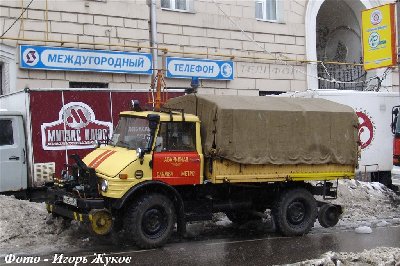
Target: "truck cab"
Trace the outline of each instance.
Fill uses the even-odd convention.
[[[101,194],[105,197],[115,199],[122,198],[129,188],[146,181],[159,181],[171,185],[195,185],[203,182],[202,163],[202,151],[200,139],[200,126],[199,119],[194,115],[171,113],[137,112],[121,112],[119,122],[111,140],[107,146],[98,148],[83,159],[84,163],[89,167],[94,168],[101,181]]]
[[[0,192],[13,192],[23,190],[28,187],[28,182],[26,156],[26,146],[24,125],[23,121],[23,117],[21,113],[13,111],[0,110],[0,188]]]

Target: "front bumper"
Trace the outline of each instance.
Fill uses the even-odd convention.
[[[82,213],[78,211],[74,211],[69,209],[64,206],[51,204],[50,203],[46,203],[46,208],[48,212],[59,216],[72,219],[77,221],[84,222],[88,222],[92,221],[92,218],[90,214]]]
[[[99,198],[93,199],[80,198],[76,196],[61,189],[49,189],[49,200],[46,204],[47,211],[58,216],[76,220],[82,222],[88,222],[92,221],[91,211],[96,210],[101,210],[105,208],[105,203],[104,199]],[[76,199],[76,206],[71,205],[63,202],[63,197],[66,196],[71,197]]]

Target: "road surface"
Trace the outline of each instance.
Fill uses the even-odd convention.
[[[400,247],[400,226],[392,227],[374,228],[372,234],[358,234],[353,231],[339,231],[331,233],[315,233],[300,237],[280,237],[273,234],[262,237],[242,237],[234,239],[229,238],[201,240],[186,240],[171,242],[161,249],[139,250],[132,246],[117,247],[113,246],[106,246],[95,248],[90,251],[70,253],[64,253],[63,258],[80,257],[86,256],[87,263],[80,263],[76,265],[106,265],[105,257],[102,257],[102,263],[91,263],[100,261],[98,256],[96,261],[96,254],[105,252],[108,256],[121,260],[129,258],[129,263],[114,264],[110,263],[107,265],[188,265],[192,266],[199,265],[265,265],[284,264],[317,258],[322,254],[328,251],[345,252],[360,252],[366,249],[372,249],[376,247]],[[40,256],[40,264],[24,264],[27,265],[74,265],[74,263],[53,263],[54,255]],[[0,265],[4,265],[4,259],[0,261]],[[5,264],[9,266],[18,264]],[[62,261],[59,256],[58,262]]]

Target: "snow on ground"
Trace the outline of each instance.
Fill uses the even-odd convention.
[[[22,200],[18,200],[13,197],[0,195],[0,258],[10,253],[19,254],[46,254],[63,251],[71,252],[85,247],[90,248],[97,244],[95,238],[91,237],[86,230],[82,229],[78,224],[73,222],[71,226],[66,226],[61,217],[55,220],[49,219],[44,203],[35,203]],[[374,228],[400,224],[400,197],[379,183],[369,183],[352,180],[344,180],[339,182],[338,198],[332,203],[341,204],[345,209],[342,218],[336,227],[325,229],[316,223],[311,233],[332,232],[339,230],[354,230],[360,227],[367,227]],[[210,234],[212,237],[220,229],[226,229],[230,233],[235,227],[224,214],[217,214],[212,222],[192,224],[188,224],[188,233],[194,237]],[[267,220],[260,226],[269,229],[261,231],[269,232],[272,222]],[[112,244],[115,240],[109,240]],[[245,235],[250,235],[248,231]]]
[[[323,231],[330,231],[339,229],[353,229],[361,227],[380,227],[400,224],[400,196],[396,195],[393,191],[381,184],[376,182],[365,182],[354,180],[340,180],[338,187],[338,197],[336,200],[332,200],[331,203],[338,204],[345,208],[339,223],[335,227],[327,229],[320,226],[318,222],[316,222],[314,230],[318,232]]]
[[[355,230],[356,233],[361,234],[371,234],[372,232],[372,231],[371,227],[367,226],[359,226],[361,227],[357,227]]]
[[[0,258],[10,253],[19,254],[39,254],[59,251],[65,249],[71,249],[71,247],[76,247],[79,241],[86,233],[80,234],[80,230],[78,224],[73,224],[67,228],[61,218],[54,220],[48,221],[49,216],[46,210],[44,203],[37,203],[16,199],[12,196],[8,196],[0,195]]]
[[[361,265],[365,266],[370,265],[394,265],[400,265],[400,248],[394,248],[380,247],[370,250],[366,250],[362,252],[358,253],[338,252],[333,252],[331,251],[324,254],[318,259],[309,260],[296,263],[292,264],[287,264],[294,266],[303,266],[320,265],[328,266],[345,265]]]

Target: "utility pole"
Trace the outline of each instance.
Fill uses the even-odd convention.
[[[156,0],[149,0],[148,3],[150,7],[150,24],[151,36],[150,34],[152,51],[153,61],[153,70],[152,81],[153,79],[154,81],[157,76],[158,62],[158,51],[157,47],[158,43],[157,38],[157,18],[156,14],[157,10],[156,4]],[[155,87],[150,88],[154,91]]]

